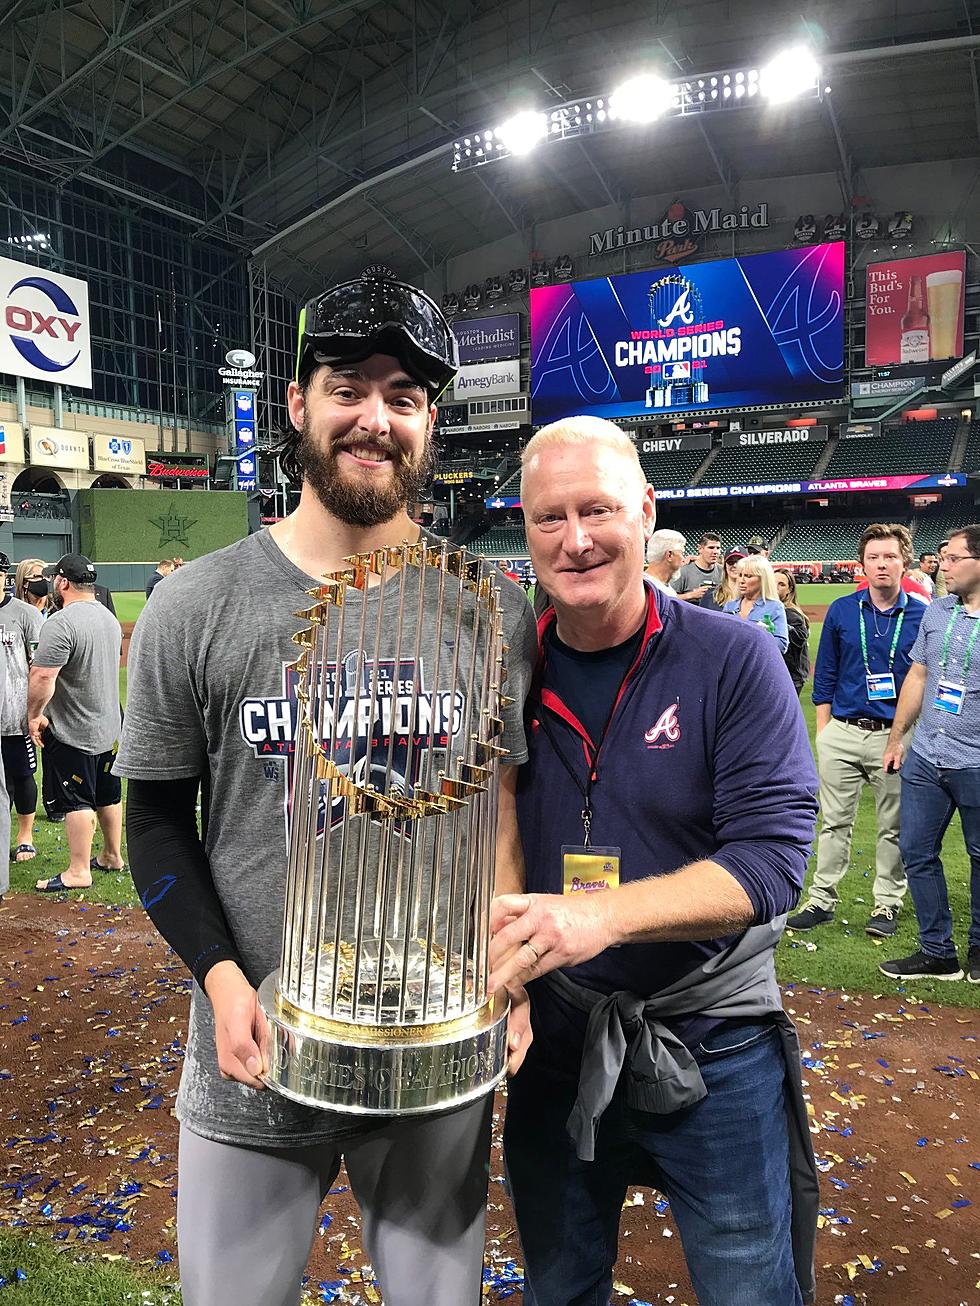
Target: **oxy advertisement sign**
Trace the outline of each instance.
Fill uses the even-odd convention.
[[[90,324],[87,284],[83,281],[31,265],[0,257],[0,372],[85,389],[92,389]]]
[[[122,437],[113,435],[95,434],[93,441],[94,457],[93,464],[94,470],[112,472],[124,475],[144,475],[146,471],[145,441],[138,437]]]
[[[520,390],[520,364],[518,359],[497,362],[474,364],[462,367],[456,377],[453,387],[453,396],[455,400],[517,394]]]
[[[24,430],[22,424],[15,422],[0,422],[0,463],[16,463],[21,465],[25,463],[25,451]]]
[[[87,433],[46,427],[32,426],[30,430],[30,456],[32,465],[75,470],[89,470],[89,437]]]
[[[959,358],[963,352],[963,326],[966,262],[964,250],[868,264],[866,287],[866,366],[877,366],[926,364],[933,361]]]
[[[520,352],[520,315],[515,313],[452,323],[452,330],[458,344],[460,363],[464,365],[480,362],[496,361],[518,357]]]
[[[836,242],[804,248],[532,289],[531,294],[531,378],[533,422],[538,425],[579,413],[617,419],[669,412],[746,407],[762,404],[835,400],[841,396],[844,378],[843,316],[844,243]]]

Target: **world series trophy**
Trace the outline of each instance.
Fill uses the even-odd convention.
[[[663,276],[652,284],[648,292],[650,330],[655,331],[669,326],[675,321],[686,327],[703,320],[703,308],[700,295],[696,287],[679,273]],[[709,388],[703,377],[695,380],[692,360],[662,362],[659,377],[654,375],[646,392],[645,403],[647,408],[666,409],[673,407],[707,404],[709,397]]]
[[[507,994],[488,995],[489,915],[493,890],[498,760],[507,751],[494,742],[502,730],[503,628],[492,564],[422,541],[356,555],[309,593],[315,602],[298,615],[310,624],[293,638],[302,650],[295,664],[297,715],[290,801],[289,840],[281,966],[261,983],[258,996],[272,1031],[265,1082],[275,1090],[308,1106],[361,1114],[411,1114],[451,1109],[491,1091],[506,1073]]]

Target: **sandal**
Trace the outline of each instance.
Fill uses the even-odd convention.
[[[31,844],[19,844],[14,850],[11,856],[11,861],[18,862],[22,861],[27,862],[34,859],[37,855],[37,850],[35,846]],[[29,857],[20,858],[19,853],[31,853]]]
[[[115,868],[102,865],[98,860],[97,854],[90,858],[90,870],[105,873],[121,873],[127,870],[125,863],[119,868]]]
[[[36,891],[40,893],[51,893],[70,892],[76,886],[67,886],[62,881],[60,872],[49,879],[43,887],[39,886],[35,886]]]

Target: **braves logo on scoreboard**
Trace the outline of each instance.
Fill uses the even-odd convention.
[[[0,257],[0,372],[91,389],[91,350],[87,285],[83,281]]]

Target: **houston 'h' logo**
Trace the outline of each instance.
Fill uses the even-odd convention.
[[[653,745],[662,739],[668,742],[659,746],[664,747],[677,742],[681,736],[681,729],[677,714],[678,703],[674,702],[660,716],[652,727],[645,732],[644,738],[648,745]]]

